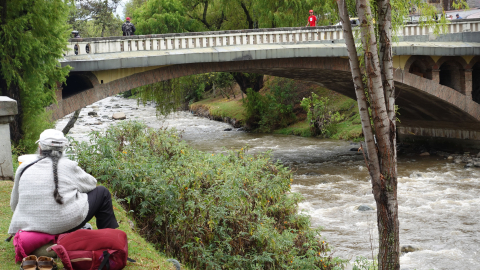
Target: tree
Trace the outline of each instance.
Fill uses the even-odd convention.
[[[396,121],[395,106],[395,90],[393,78],[392,45],[394,41],[391,33],[395,31],[404,23],[406,15],[413,5],[417,6],[424,15],[420,18],[421,22],[438,33],[443,23],[433,24],[432,19],[436,13],[435,8],[421,1],[382,0],[356,0],[355,11],[358,15],[361,24],[359,32],[360,38],[359,42],[362,66],[359,60],[353,32],[348,19],[353,7],[348,7],[347,0],[336,0],[346,43],[365,141],[362,147],[366,152],[365,158],[367,163],[372,185],[372,190],[377,207],[377,219],[379,238],[378,266],[380,270],[387,269],[400,269],[399,227],[397,193]],[[392,19],[392,8],[396,11]]]
[[[317,1],[301,0],[283,1],[271,0],[153,0],[148,1],[140,0],[131,0],[127,5],[129,14],[132,14],[133,21],[136,25],[138,34],[151,34],[208,31],[244,29],[252,29],[262,27],[280,27],[303,26],[308,18],[308,9],[313,9],[318,13],[326,13],[335,14],[336,5],[332,1],[322,0]],[[263,87],[263,75],[242,73],[231,73],[245,94],[248,87],[257,92]],[[323,16],[322,23],[328,23],[336,20],[336,16]]]
[[[71,0],[71,7],[69,19],[69,23],[75,30],[79,30],[82,37],[93,37],[116,36],[122,35],[121,26],[122,20],[113,14],[121,1],[119,0]]]
[[[11,137],[15,145],[21,144],[28,150],[32,150],[41,131],[46,128],[51,126],[48,113],[45,111],[45,107],[55,102],[55,93],[58,83],[64,82],[70,67],[62,68],[57,60],[62,58],[66,48],[69,31],[66,22],[68,10],[67,4],[62,0],[24,0],[12,1],[0,0],[0,84],[1,94],[17,100],[19,112],[10,126]]]

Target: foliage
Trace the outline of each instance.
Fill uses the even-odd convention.
[[[222,90],[225,88],[231,87],[233,83],[233,77],[228,73],[208,73],[197,75],[192,75],[160,82],[140,87],[132,90],[132,94],[138,95],[140,101],[145,104],[148,101],[155,101],[157,105],[157,112],[162,115],[166,115],[176,110],[194,102],[201,100],[203,97],[205,92],[217,88],[223,93],[226,93]]]
[[[353,265],[353,269],[351,270],[374,270],[378,269],[378,262],[375,260],[373,261],[369,261],[367,258],[363,257],[357,257]]]
[[[312,96],[308,98],[304,98],[301,102],[301,106],[307,111],[307,121],[310,125],[311,130],[314,135],[321,135],[324,137],[328,138],[337,132],[337,124],[345,118],[337,111],[334,113],[330,105],[328,97],[320,97],[314,93],[312,93]]]
[[[137,33],[140,34],[153,34],[172,33],[193,32],[206,30],[201,23],[187,16],[187,8],[178,0],[152,0],[146,2],[137,9],[132,11],[133,15],[132,22],[136,25]]]
[[[120,3],[120,0],[70,0],[70,6],[69,23],[74,29],[79,31],[82,37],[93,37],[116,36],[121,36],[122,34],[121,28],[122,20],[114,15],[113,13]]]
[[[319,230],[311,229],[308,216],[297,213],[297,204],[301,199],[299,194],[290,193],[291,171],[284,167],[271,161],[268,154],[248,155],[245,149],[218,154],[205,153],[191,149],[181,139],[179,134],[171,130],[153,130],[137,122],[127,122],[111,128],[103,134],[93,132],[89,143],[73,143],[79,165],[113,190],[133,214],[137,222],[142,224],[144,234],[161,250],[186,262],[196,269],[332,269],[341,262],[327,257],[328,245],[319,239]]]
[[[17,145],[19,142],[26,151],[34,151],[39,134],[46,128],[51,127],[45,107],[55,102],[55,92],[57,88],[57,82],[64,82],[70,67],[60,67],[58,59],[62,58],[66,47],[68,35],[68,27],[66,23],[68,8],[63,0],[41,0],[37,1],[23,0],[7,1],[6,7],[2,12],[0,27],[0,85],[2,94],[16,99],[19,103],[20,115],[16,122],[21,123],[21,130],[14,130],[14,141]]]
[[[276,78],[270,87],[270,92],[263,95],[250,89],[247,90],[247,97],[244,101],[244,105],[246,110],[246,124],[260,132],[269,132],[275,129],[282,128],[287,126],[295,121],[296,117],[293,111],[296,94],[296,89],[292,80],[281,78]]]

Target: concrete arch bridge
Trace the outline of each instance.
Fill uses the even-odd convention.
[[[71,49],[61,62],[62,66],[69,65],[74,68],[67,79],[67,86],[57,92],[58,104],[49,107],[53,112],[53,118],[57,119],[99,100],[137,87],[184,76],[209,72],[251,72],[314,82],[334,91],[355,99],[354,91],[342,28],[329,26],[328,27],[264,29],[120,37],[72,39],[69,45]],[[457,20],[448,25],[446,32],[436,37],[428,28],[415,24],[409,24],[398,34],[399,40],[394,46],[394,76],[397,93],[396,103],[400,108],[398,131],[400,136],[480,140],[480,20]]]

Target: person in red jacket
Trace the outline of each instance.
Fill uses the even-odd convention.
[[[313,10],[311,10],[309,11],[310,15],[308,18],[308,21],[306,26],[315,27],[316,25],[317,18],[316,17],[313,13]]]

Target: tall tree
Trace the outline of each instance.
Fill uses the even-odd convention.
[[[61,68],[58,59],[62,58],[66,47],[68,36],[68,26],[66,22],[68,8],[64,0],[22,0],[12,1],[0,0],[0,82],[1,94],[8,96],[16,100],[20,111],[11,125],[11,138],[15,144],[23,142],[25,147],[30,149],[40,133],[45,127],[52,125],[48,120],[48,115],[44,108],[55,101],[55,92],[57,88],[57,83],[65,81],[65,77],[68,73],[69,67]]]
[[[393,78],[392,33],[401,27],[411,7],[416,5],[423,14],[420,19],[423,24],[439,33],[442,23],[434,24],[432,19],[436,13],[436,9],[422,1],[415,0],[407,2],[399,0],[356,0],[354,8],[348,5],[349,0],[336,0],[346,43],[365,141],[363,149],[366,153],[365,157],[368,167],[372,185],[372,190],[377,207],[377,219],[379,239],[378,265],[380,270],[387,269],[400,269],[399,226],[397,192],[396,120],[395,109],[395,90]],[[349,18],[349,14],[352,10],[358,14],[361,25],[359,31],[360,40],[357,48]],[[360,65],[357,50],[361,54],[363,65]],[[392,7],[396,12],[392,19]]]
[[[69,22],[72,25],[74,29],[79,30],[81,35],[84,37],[92,37],[117,36],[122,34],[121,27],[122,20],[114,15],[114,13],[120,3],[120,0],[70,0],[72,8],[70,13]]]
[[[326,13],[335,14],[336,6],[333,2],[326,0],[319,0],[315,1],[303,0],[280,1],[274,0],[152,0],[148,1],[138,0],[131,0],[127,7],[137,7],[131,13],[139,34],[171,33],[216,30],[252,29],[262,27],[281,27],[304,26],[308,16],[308,10],[313,9],[318,13]],[[248,87],[258,92],[263,86],[263,75],[259,74],[231,73],[245,94]],[[330,20],[323,16],[322,22],[326,23]]]

